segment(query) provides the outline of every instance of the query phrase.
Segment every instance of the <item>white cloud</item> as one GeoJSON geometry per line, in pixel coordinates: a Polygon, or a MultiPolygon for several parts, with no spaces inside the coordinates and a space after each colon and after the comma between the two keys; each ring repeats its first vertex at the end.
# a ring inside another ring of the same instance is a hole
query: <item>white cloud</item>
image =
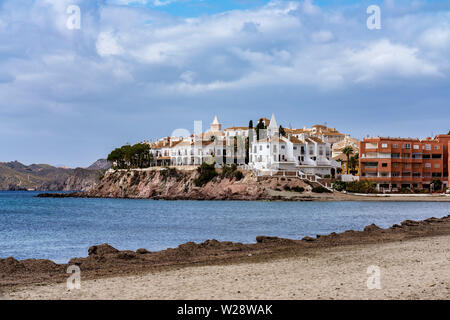
{"type": "Polygon", "coordinates": [[[103,32],[99,34],[96,44],[97,51],[100,56],[119,55],[123,53],[123,49],[118,43],[114,36],[111,32],[103,32]]]}

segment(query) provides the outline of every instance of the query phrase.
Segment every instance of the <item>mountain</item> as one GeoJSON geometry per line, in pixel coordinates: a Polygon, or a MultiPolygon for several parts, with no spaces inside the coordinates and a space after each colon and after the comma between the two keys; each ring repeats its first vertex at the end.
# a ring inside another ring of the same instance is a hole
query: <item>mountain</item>
{"type": "Polygon", "coordinates": [[[71,190],[85,191],[96,185],[100,180],[106,170],[104,169],[95,169],[98,165],[93,167],[93,169],[86,169],[80,168],[74,169],[58,167],[54,167],[46,164],[33,164],[28,166],[16,161],[12,162],[0,162],[0,190],[27,190],[32,189],[46,191],[73,191],[71,190]]]}
{"type": "Polygon", "coordinates": [[[88,167],[85,169],[92,170],[107,170],[111,168],[111,164],[105,159],[100,159],[98,160],[88,167]]]}

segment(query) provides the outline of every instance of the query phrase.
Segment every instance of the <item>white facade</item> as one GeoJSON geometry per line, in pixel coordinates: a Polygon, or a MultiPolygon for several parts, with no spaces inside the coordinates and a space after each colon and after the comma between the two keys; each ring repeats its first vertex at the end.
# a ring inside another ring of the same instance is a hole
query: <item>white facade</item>
{"type": "MultiPolygon", "coordinates": [[[[333,174],[333,170],[340,166],[331,157],[332,153],[330,144],[314,136],[304,133],[294,135],[289,133],[284,137],[279,135],[279,129],[274,115],[272,117],[266,131],[261,133],[261,140],[256,140],[257,134],[253,130],[249,143],[249,160],[248,165],[251,169],[272,171],[277,170],[294,171],[301,174],[325,176],[333,174]]],[[[209,130],[204,133],[183,138],[175,137],[168,137],[151,144],[151,152],[157,165],[192,166],[206,162],[210,163],[215,162],[220,165],[224,162],[232,163],[236,161],[243,165],[246,151],[242,149],[245,142],[245,138],[249,137],[249,131],[247,127],[233,127],[221,131],[222,126],[216,115],[209,130]],[[236,136],[238,140],[240,153],[236,155],[234,144],[236,136]]]]}
{"type": "Polygon", "coordinates": [[[280,136],[274,115],[267,129],[267,138],[256,140],[256,133],[255,138],[251,144],[251,149],[249,153],[249,166],[255,169],[265,171],[282,170],[299,172],[303,174],[324,176],[327,175],[332,175],[339,164],[331,158],[331,147],[330,143],[326,143],[315,137],[310,137],[306,134],[302,134],[297,137],[288,134],[287,137],[280,136]]]}

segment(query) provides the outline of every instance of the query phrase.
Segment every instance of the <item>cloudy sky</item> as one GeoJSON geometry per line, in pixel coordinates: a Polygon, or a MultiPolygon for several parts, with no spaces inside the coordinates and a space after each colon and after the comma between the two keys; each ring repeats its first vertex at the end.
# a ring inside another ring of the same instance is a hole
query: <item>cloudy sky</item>
{"type": "Polygon", "coordinates": [[[25,163],[48,163],[56,165],[85,166],[106,155],[113,148],[123,144],[168,135],[176,128],[193,129],[193,120],[203,120],[206,128],[216,113],[224,126],[247,125],[249,120],[274,114],[283,126],[301,127],[324,123],[359,138],[369,135],[425,137],[450,131],[450,1],[350,1],[176,0],[0,0],[0,161],[18,160],[25,163]],[[367,7],[376,3],[381,9],[381,30],[369,30],[366,25],[367,7]],[[81,10],[81,29],[69,29],[66,24],[71,15],[66,8],[76,4],[81,10]]]}

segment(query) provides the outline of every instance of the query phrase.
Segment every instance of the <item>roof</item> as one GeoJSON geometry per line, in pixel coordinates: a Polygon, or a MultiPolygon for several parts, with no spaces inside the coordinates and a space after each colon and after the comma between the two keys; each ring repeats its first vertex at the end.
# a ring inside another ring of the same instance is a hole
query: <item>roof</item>
{"type": "Polygon", "coordinates": [[[246,127],[231,127],[226,129],[223,131],[228,131],[243,130],[247,130],[250,128],[246,127]]]}
{"type": "Polygon", "coordinates": [[[310,140],[313,142],[320,143],[324,143],[323,140],[320,139],[316,137],[312,136],[307,139],[310,140]]]}
{"type": "Polygon", "coordinates": [[[291,136],[288,138],[290,142],[297,144],[302,144],[305,142],[301,140],[296,137],[292,136],[291,136]]]}
{"type": "Polygon", "coordinates": [[[347,159],[347,156],[344,154],[340,154],[338,155],[334,157],[333,156],[333,160],[340,161],[345,161],[346,163],[347,159]]]}

